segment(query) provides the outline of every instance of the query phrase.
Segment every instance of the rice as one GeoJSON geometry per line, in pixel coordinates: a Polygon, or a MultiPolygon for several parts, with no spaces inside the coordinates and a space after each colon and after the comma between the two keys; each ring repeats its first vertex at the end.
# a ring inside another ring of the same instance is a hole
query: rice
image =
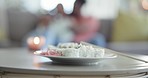
{"type": "Polygon", "coordinates": [[[99,57],[103,57],[104,55],[104,51],[105,53],[104,49],[100,48],[95,48],[91,46],[88,46],[76,43],[60,43],[59,45],[58,43],[57,49],[56,47],[57,52],[61,53],[61,56],[70,57],[84,57],[88,58],[97,57],[95,58],[99,57]]]}
{"type": "Polygon", "coordinates": [[[80,55],[78,56],[83,57],[90,57],[88,58],[93,57],[103,57],[104,55],[104,49],[98,49],[94,48],[91,46],[84,46],[84,45],[79,48],[79,53],[80,55]]]}
{"type": "Polygon", "coordinates": [[[79,57],[79,50],[77,49],[72,48],[68,48],[66,49],[61,49],[57,50],[62,52],[62,56],[69,57],[79,57]]]}
{"type": "Polygon", "coordinates": [[[78,48],[78,45],[80,44],[76,43],[59,43],[58,46],[58,48],[78,48]]]}
{"type": "Polygon", "coordinates": [[[95,49],[95,53],[94,57],[103,57],[105,53],[105,50],[103,49],[95,49]]]}
{"type": "Polygon", "coordinates": [[[57,48],[57,47],[52,45],[48,45],[48,50],[56,50],[57,48]]]}

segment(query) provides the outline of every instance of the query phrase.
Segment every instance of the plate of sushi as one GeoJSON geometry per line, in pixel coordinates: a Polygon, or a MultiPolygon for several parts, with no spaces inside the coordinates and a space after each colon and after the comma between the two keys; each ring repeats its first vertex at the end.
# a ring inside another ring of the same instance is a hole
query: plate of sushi
{"type": "Polygon", "coordinates": [[[100,61],[106,59],[112,59],[117,57],[117,55],[112,53],[108,53],[104,51],[106,50],[102,48],[94,48],[93,46],[89,45],[84,45],[80,43],[81,44],[75,43],[59,43],[58,46],[54,47],[56,46],[49,45],[48,49],[47,50],[43,50],[35,51],[34,54],[37,55],[46,57],[52,60],[53,63],[60,64],[64,64],[79,65],[94,65],[99,64],[100,61]]]}

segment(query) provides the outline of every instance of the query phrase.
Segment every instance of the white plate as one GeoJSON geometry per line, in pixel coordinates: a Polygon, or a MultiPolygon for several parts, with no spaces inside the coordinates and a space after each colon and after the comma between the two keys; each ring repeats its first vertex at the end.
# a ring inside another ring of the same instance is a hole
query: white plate
{"type": "Polygon", "coordinates": [[[103,58],[95,58],[97,57],[90,58],[82,57],[84,58],[74,57],[75,58],[71,57],[57,56],[43,56],[49,58],[54,62],[52,63],[63,64],[77,65],[94,65],[98,64],[101,60],[108,59],[112,59],[117,57],[117,55],[116,54],[106,53],[105,54],[103,58]]]}

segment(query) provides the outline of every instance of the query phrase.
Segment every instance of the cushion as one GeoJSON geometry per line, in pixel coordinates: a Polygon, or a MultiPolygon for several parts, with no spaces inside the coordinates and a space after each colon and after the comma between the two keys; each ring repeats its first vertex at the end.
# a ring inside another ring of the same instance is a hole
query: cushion
{"type": "Polygon", "coordinates": [[[113,29],[111,41],[141,41],[148,40],[148,28],[147,24],[148,25],[145,18],[141,18],[133,14],[126,13],[122,12],[119,12],[119,15],[114,24],[113,29]]]}

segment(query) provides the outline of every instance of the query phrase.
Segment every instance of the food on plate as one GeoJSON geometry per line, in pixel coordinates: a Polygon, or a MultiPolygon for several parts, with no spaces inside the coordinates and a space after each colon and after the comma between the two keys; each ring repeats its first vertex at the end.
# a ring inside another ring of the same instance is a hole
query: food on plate
{"type": "Polygon", "coordinates": [[[40,53],[40,55],[49,56],[62,56],[62,53],[55,50],[47,50],[49,51],[40,53]]]}
{"type": "Polygon", "coordinates": [[[81,44],[75,43],[59,43],[57,47],[51,46],[49,46],[48,50],[44,52],[44,50],[41,54],[40,52],[40,55],[51,56],[57,56],[72,57],[77,57],[81,58],[79,57],[88,58],[99,57],[103,57],[105,52],[103,48],[95,48],[91,46],[81,44]]]}
{"type": "Polygon", "coordinates": [[[58,51],[62,53],[62,56],[69,57],[79,57],[79,49],[71,48],[67,48],[65,49],[58,49],[58,51]]]}
{"type": "Polygon", "coordinates": [[[57,47],[60,48],[79,48],[79,44],[77,43],[59,43],[57,47]]]}
{"type": "Polygon", "coordinates": [[[82,45],[79,49],[79,56],[82,57],[103,57],[104,55],[104,49],[100,49],[96,48],[98,49],[91,47],[93,46],[88,46],[82,45]]]}
{"type": "Polygon", "coordinates": [[[48,45],[48,50],[52,50],[55,49],[56,51],[57,47],[52,45],[48,45]]]}

